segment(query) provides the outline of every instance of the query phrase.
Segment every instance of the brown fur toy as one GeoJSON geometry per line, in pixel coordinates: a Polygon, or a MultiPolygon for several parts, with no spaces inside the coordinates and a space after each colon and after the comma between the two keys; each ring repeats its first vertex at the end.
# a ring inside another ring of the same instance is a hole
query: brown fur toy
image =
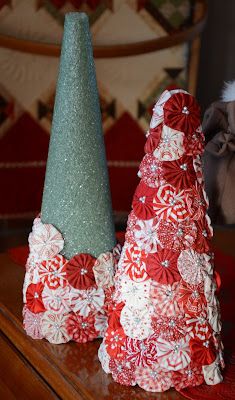
{"type": "Polygon", "coordinates": [[[206,191],[210,200],[209,214],[214,224],[235,224],[235,81],[226,85],[222,97],[222,101],[213,102],[205,113],[203,121],[203,130],[205,134],[206,143],[205,152],[203,158],[203,162],[206,191]]]}

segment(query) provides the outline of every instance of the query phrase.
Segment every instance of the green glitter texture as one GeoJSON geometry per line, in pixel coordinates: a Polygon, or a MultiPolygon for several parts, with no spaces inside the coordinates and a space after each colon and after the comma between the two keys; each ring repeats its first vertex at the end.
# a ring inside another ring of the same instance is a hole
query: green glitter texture
{"type": "Polygon", "coordinates": [[[67,259],[78,253],[89,253],[97,257],[102,253],[111,250],[116,244],[111,203],[109,184],[100,110],[88,17],[83,13],[67,13],[65,19],[64,31],[52,126],[43,197],[41,218],[43,222],[52,224],[63,234],[65,245],[62,253],[67,259]]]}

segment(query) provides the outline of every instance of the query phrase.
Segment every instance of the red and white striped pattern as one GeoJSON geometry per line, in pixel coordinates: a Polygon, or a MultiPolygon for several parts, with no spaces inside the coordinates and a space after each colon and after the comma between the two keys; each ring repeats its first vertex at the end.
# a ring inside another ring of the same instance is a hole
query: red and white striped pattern
{"type": "Polygon", "coordinates": [[[147,255],[147,254],[138,247],[136,246],[132,246],[131,248],[127,247],[124,258],[123,259],[123,265],[125,272],[133,281],[137,282],[141,282],[146,280],[150,278],[149,277],[146,271],[146,266],[145,262],[147,255]]]}
{"type": "Polygon", "coordinates": [[[177,192],[175,188],[169,184],[163,186],[159,188],[156,196],[153,201],[153,208],[156,214],[160,218],[173,222],[177,222],[182,221],[189,216],[189,212],[187,208],[185,194],[184,190],[177,192]]]}
{"type": "Polygon", "coordinates": [[[186,367],[191,361],[189,343],[189,337],[187,336],[177,341],[167,341],[163,339],[159,338],[156,344],[159,358],[159,365],[167,370],[173,371],[177,371],[186,367]]]}

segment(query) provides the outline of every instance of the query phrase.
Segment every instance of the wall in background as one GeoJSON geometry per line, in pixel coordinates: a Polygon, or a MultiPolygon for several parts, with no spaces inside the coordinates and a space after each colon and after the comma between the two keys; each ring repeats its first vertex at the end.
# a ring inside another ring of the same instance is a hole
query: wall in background
{"type": "Polygon", "coordinates": [[[203,110],[213,101],[217,100],[220,96],[224,81],[235,80],[235,0],[209,0],[209,13],[206,28],[202,36],[202,42],[200,62],[198,82],[198,89],[197,96],[203,110]]]}
{"type": "MultiPolygon", "coordinates": [[[[53,109],[58,63],[56,58],[22,53],[0,48],[0,179],[3,196],[0,197],[0,218],[19,218],[33,215],[40,210],[42,192],[53,109]]],[[[186,71],[188,62],[184,45],[173,48],[139,56],[111,59],[96,59],[96,65],[110,178],[113,205],[117,218],[125,214],[130,210],[133,193],[138,182],[137,173],[139,162],[143,156],[144,136],[155,99],[165,88],[177,85],[183,87],[187,86],[186,71]]],[[[169,34],[175,30],[184,26],[190,21],[192,0],[38,0],[1,0],[0,5],[0,32],[21,38],[60,43],[63,31],[64,14],[69,11],[83,11],[88,12],[94,44],[109,44],[132,42],[150,39],[169,34]]]]}

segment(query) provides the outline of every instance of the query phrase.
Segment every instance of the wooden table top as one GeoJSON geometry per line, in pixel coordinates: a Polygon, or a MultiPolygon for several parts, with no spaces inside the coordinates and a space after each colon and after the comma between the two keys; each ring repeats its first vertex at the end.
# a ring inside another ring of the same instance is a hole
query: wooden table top
{"type": "MultiPolygon", "coordinates": [[[[61,398],[66,400],[87,399],[92,400],[96,399],[103,400],[146,400],[150,399],[179,400],[184,398],[179,394],[174,389],[162,394],[152,393],[148,393],[137,387],[127,387],[116,384],[109,375],[103,372],[97,357],[97,351],[101,340],[96,340],[87,344],[79,344],[71,342],[67,344],[55,345],[51,344],[44,340],[33,340],[25,334],[22,325],[22,288],[24,276],[24,269],[10,260],[8,254],[0,254],[0,261],[1,276],[0,285],[0,328],[4,335],[8,338],[42,378],[49,385],[56,396],[48,397],[47,400],[51,398],[61,398]]],[[[235,255],[235,230],[224,230],[216,232],[215,241],[216,246],[228,254],[235,255]]]]}

